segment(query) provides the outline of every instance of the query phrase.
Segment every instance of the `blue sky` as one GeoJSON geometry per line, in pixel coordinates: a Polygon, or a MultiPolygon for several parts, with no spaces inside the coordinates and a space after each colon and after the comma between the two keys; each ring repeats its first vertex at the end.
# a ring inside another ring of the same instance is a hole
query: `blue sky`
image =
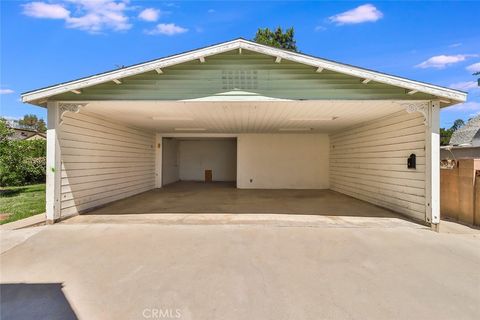
{"type": "Polygon", "coordinates": [[[480,112],[480,92],[472,72],[480,69],[480,28],[478,21],[480,2],[440,1],[419,2],[415,1],[387,2],[350,1],[334,2],[271,1],[265,2],[136,1],[92,0],[41,0],[35,1],[1,1],[0,96],[0,116],[17,118],[31,112],[46,119],[46,110],[19,102],[19,93],[26,91],[112,69],[117,65],[128,65],[240,37],[252,39],[258,27],[294,26],[296,33],[297,45],[302,52],[421,81],[428,82],[469,92],[468,103],[441,110],[441,127],[450,127],[456,118],[467,119],[480,112]]]}

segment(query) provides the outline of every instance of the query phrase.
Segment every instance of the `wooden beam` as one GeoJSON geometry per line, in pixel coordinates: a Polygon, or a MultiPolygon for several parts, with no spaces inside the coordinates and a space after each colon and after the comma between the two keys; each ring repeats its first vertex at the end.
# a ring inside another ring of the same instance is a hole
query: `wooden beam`
{"type": "Polygon", "coordinates": [[[276,63],[280,63],[282,59],[281,57],[276,57],[275,62],[276,63]]]}
{"type": "Polygon", "coordinates": [[[155,71],[159,74],[163,74],[163,70],[160,68],[156,68],[155,71]]]}
{"type": "Polygon", "coordinates": [[[81,90],[73,89],[75,90],[71,90],[71,92],[77,94],[81,94],[82,93],[81,90]]]}
{"type": "Polygon", "coordinates": [[[240,55],[242,54],[242,49],[241,46],[238,50],[240,55]]]}
{"type": "Polygon", "coordinates": [[[450,100],[442,99],[438,101],[442,102],[441,103],[449,104],[452,102],[450,100]]]}
{"type": "Polygon", "coordinates": [[[120,84],[122,84],[122,82],[118,79],[113,79],[113,82],[119,85],[120,84]]]}
{"type": "Polygon", "coordinates": [[[205,63],[206,59],[205,61],[205,57],[200,57],[199,59],[201,63],[205,63]]]}
{"type": "Polygon", "coordinates": [[[408,93],[406,94],[412,95],[418,92],[418,90],[411,90],[406,92],[408,93]]]}
{"type": "Polygon", "coordinates": [[[372,80],[367,78],[363,80],[362,82],[363,84],[367,84],[372,80]]]}
{"type": "Polygon", "coordinates": [[[321,73],[324,69],[323,67],[318,67],[316,71],[317,73],[321,73]]]}

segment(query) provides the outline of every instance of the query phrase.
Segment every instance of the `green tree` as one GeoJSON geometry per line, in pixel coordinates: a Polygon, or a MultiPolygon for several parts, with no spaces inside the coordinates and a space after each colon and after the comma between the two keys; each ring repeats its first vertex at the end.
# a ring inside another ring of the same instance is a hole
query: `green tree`
{"type": "Polygon", "coordinates": [[[28,115],[24,115],[23,119],[18,120],[18,124],[24,126],[30,127],[38,132],[43,133],[45,133],[47,128],[46,129],[46,124],[44,120],[40,118],[40,120],[36,115],[32,114],[26,114],[28,115]]]}
{"type": "Polygon", "coordinates": [[[45,133],[47,129],[47,127],[45,121],[43,119],[39,119],[36,126],[37,131],[41,133],[45,133]]]}
{"type": "Polygon", "coordinates": [[[453,131],[450,129],[440,128],[440,145],[443,146],[449,145],[449,142],[451,138],[453,131]]]}
{"type": "Polygon", "coordinates": [[[465,125],[465,122],[461,119],[457,119],[449,129],[441,128],[440,129],[440,145],[442,146],[449,145],[452,134],[460,128],[465,125]]]}
{"type": "Polygon", "coordinates": [[[450,129],[454,130],[452,132],[456,131],[457,130],[461,127],[465,125],[465,123],[462,119],[458,119],[454,121],[454,123],[450,129]]]}
{"type": "Polygon", "coordinates": [[[32,114],[26,114],[28,115],[24,115],[23,119],[21,119],[17,122],[21,125],[30,127],[34,127],[36,126],[38,122],[38,118],[36,115],[32,114]]]}
{"type": "Polygon", "coordinates": [[[294,38],[294,29],[293,27],[286,29],[284,33],[281,27],[278,27],[273,31],[268,28],[259,28],[257,31],[253,41],[270,46],[298,52],[296,44],[296,40],[294,38]]]}

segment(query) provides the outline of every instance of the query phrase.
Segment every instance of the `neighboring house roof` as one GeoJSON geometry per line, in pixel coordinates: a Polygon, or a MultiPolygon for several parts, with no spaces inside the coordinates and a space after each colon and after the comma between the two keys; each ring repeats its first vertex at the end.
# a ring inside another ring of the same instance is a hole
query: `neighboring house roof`
{"type": "Polygon", "coordinates": [[[10,136],[10,140],[27,140],[42,139],[46,139],[46,138],[45,134],[40,133],[34,130],[23,128],[11,128],[14,132],[12,136],[10,136]]]}
{"type": "Polygon", "coordinates": [[[81,89],[103,83],[113,81],[120,83],[123,78],[155,70],[159,73],[163,73],[161,69],[171,66],[195,60],[205,61],[206,57],[234,50],[247,50],[275,57],[278,62],[283,59],[318,68],[319,73],[324,69],[360,78],[365,84],[372,81],[399,87],[406,89],[405,94],[413,95],[418,92],[429,94],[442,99],[443,107],[465,101],[467,96],[465,92],[460,91],[386,74],[325,59],[260,44],[240,38],[207,47],[134,65],[55,85],[23,93],[21,101],[44,106],[47,98],[70,91],[80,93],[81,89]]]}
{"type": "Polygon", "coordinates": [[[466,146],[470,147],[474,146],[480,146],[480,115],[479,115],[469,120],[469,121],[463,126],[454,132],[450,140],[450,145],[455,146],[466,146]]]}
{"type": "Polygon", "coordinates": [[[26,140],[46,140],[46,135],[38,132],[33,135],[25,139],[26,140]]]}

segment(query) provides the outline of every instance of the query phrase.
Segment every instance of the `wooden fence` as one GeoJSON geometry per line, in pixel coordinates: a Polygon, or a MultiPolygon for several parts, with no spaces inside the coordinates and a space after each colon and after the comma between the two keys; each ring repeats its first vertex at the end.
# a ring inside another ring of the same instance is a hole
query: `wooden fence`
{"type": "Polygon", "coordinates": [[[480,226],[480,159],[461,159],[457,161],[457,166],[452,169],[441,169],[441,217],[448,218],[470,225],[480,226]]]}

